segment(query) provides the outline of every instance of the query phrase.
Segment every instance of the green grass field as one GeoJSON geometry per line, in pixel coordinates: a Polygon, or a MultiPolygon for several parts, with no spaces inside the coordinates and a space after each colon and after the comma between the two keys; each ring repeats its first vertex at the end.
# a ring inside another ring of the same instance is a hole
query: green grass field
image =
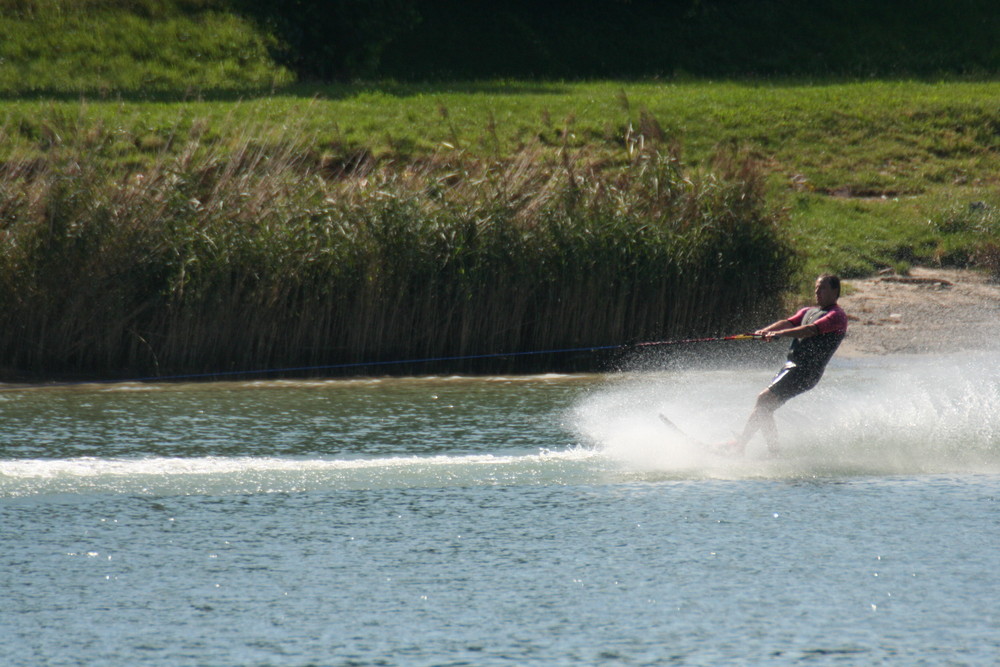
{"type": "Polygon", "coordinates": [[[219,0],[0,0],[0,160],[55,159],[79,149],[113,171],[140,172],[165,152],[178,152],[194,140],[213,152],[242,144],[248,127],[262,144],[292,141],[307,146],[312,159],[334,166],[355,163],[361,158],[403,164],[444,156],[458,163],[470,156],[504,158],[528,149],[556,160],[565,148],[606,169],[626,163],[643,142],[679,146],[686,163],[700,165],[720,146],[734,144],[754,151],[768,174],[772,202],[787,209],[787,228],[806,259],[804,271],[831,270],[853,275],[920,262],[966,263],[997,236],[994,207],[1000,203],[1000,84],[993,81],[710,81],[620,82],[500,81],[417,84],[380,83],[316,86],[297,84],[293,74],[272,61],[275,38],[219,0]]]}
{"type": "Polygon", "coordinates": [[[269,95],[171,101],[130,94],[113,99],[13,99],[0,105],[3,158],[54,155],[61,147],[85,145],[95,159],[106,161],[110,168],[137,172],[164,151],[177,151],[194,139],[215,149],[240,142],[249,128],[261,143],[302,142],[315,160],[339,166],[362,158],[397,164],[444,158],[459,162],[470,157],[505,157],[529,148],[555,161],[564,149],[601,169],[615,169],[644,143],[679,146],[686,162],[709,168],[705,161],[718,146],[737,145],[752,151],[766,170],[772,202],[787,209],[787,226],[806,259],[805,273],[831,269],[850,276],[918,263],[966,264],[981,243],[998,235],[994,206],[1000,205],[1000,84],[989,82],[873,81],[833,83],[782,82],[507,82],[413,85],[391,84],[286,88],[269,95]],[[950,217],[982,218],[954,225],[950,217]]]}
{"type": "Polygon", "coordinates": [[[10,97],[22,96],[109,95],[124,91],[163,92],[265,90],[292,82],[293,74],[273,63],[267,48],[273,40],[244,19],[226,11],[225,3],[211,0],[0,0],[0,94],[10,97]]]}

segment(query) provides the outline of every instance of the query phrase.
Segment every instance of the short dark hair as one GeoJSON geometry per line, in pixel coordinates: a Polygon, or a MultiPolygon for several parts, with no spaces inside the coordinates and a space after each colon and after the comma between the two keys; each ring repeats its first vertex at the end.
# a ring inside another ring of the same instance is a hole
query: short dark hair
{"type": "Polygon", "coordinates": [[[818,280],[828,285],[828,286],[836,291],[839,296],[840,290],[840,280],[839,276],[832,274],[826,274],[821,274],[818,278],[818,280]]]}

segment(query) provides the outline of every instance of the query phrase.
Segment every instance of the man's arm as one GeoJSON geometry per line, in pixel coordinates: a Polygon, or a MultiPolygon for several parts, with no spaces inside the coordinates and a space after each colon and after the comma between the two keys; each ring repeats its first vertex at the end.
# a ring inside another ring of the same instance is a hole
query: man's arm
{"type": "Polygon", "coordinates": [[[779,320],[761,329],[755,331],[755,335],[761,335],[766,340],[772,340],[776,338],[783,337],[804,338],[814,336],[820,332],[819,328],[814,324],[804,325],[799,325],[807,309],[803,308],[790,318],[779,320]]]}
{"type": "Polygon", "coordinates": [[[757,332],[763,335],[766,341],[779,337],[806,338],[821,334],[838,332],[846,335],[847,327],[847,315],[838,307],[833,307],[826,314],[809,324],[801,325],[803,310],[787,320],[779,321],[757,332]]]}
{"type": "Polygon", "coordinates": [[[780,337],[807,338],[815,335],[819,333],[818,328],[813,324],[798,326],[791,326],[786,319],[785,323],[789,326],[773,329],[773,325],[757,332],[763,335],[765,340],[769,340],[780,337]]]}
{"type": "Polygon", "coordinates": [[[793,329],[795,325],[787,319],[781,319],[763,328],[759,329],[754,332],[755,335],[762,335],[766,337],[774,337],[780,332],[793,329]]]}

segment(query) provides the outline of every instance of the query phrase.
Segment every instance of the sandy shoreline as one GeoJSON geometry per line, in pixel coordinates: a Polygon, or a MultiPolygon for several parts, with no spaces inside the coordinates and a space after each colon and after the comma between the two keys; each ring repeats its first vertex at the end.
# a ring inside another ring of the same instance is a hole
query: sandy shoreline
{"type": "Polygon", "coordinates": [[[887,275],[844,281],[846,287],[840,301],[849,317],[849,333],[837,354],[863,356],[887,354],[941,352],[965,350],[1000,349],[1000,284],[991,281],[983,274],[967,270],[914,268],[908,276],[887,275]]]}

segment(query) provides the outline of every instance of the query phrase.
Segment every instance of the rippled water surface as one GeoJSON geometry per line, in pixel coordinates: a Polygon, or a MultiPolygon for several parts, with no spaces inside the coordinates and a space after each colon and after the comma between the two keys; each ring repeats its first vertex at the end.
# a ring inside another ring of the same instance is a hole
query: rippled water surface
{"type": "Polygon", "coordinates": [[[688,368],[621,375],[94,386],[0,392],[0,591],[0,665],[126,665],[877,664],[991,665],[1000,660],[1000,504],[1000,360],[993,355],[964,355],[835,360],[821,386],[778,412],[784,454],[770,459],[759,442],[742,458],[722,457],[697,443],[727,439],[740,426],[773,368],[688,368]],[[689,434],[685,439],[663,427],[660,412],[689,434]]]}

